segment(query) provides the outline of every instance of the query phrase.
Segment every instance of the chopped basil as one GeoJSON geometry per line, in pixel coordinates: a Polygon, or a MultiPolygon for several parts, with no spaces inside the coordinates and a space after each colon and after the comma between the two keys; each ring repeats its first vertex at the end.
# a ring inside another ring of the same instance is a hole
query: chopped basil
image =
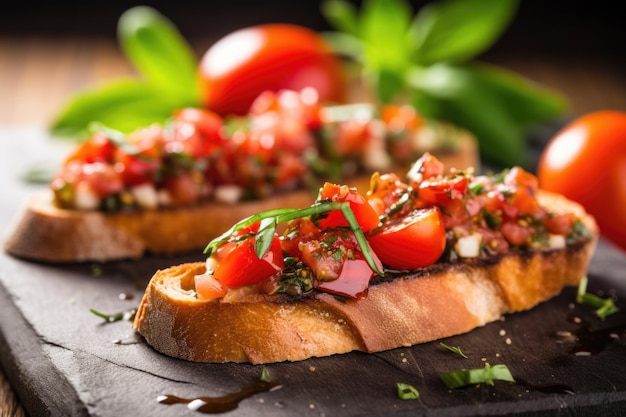
{"type": "Polygon", "coordinates": [[[463,357],[464,358],[468,358],[462,351],[460,347],[449,346],[443,342],[439,342],[440,346],[463,357]]]}
{"type": "Polygon", "coordinates": [[[267,368],[264,367],[262,370],[261,374],[260,379],[262,382],[271,382],[271,377],[267,368]]]}
{"type": "Polygon", "coordinates": [[[398,397],[403,400],[413,400],[419,398],[419,391],[411,385],[403,383],[397,383],[397,389],[398,397]]]}
{"type": "Polygon", "coordinates": [[[90,312],[97,316],[102,318],[108,323],[120,321],[125,320],[130,321],[134,319],[137,309],[131,309],[126,311],[113,314],[106,314],[94,309],[90,309],[90,312]]]}
{"type": "MultiPolygon", "coordinates": [[[[341,211],[350,226],[350,228],[366,260],[373,271],[380,275],[384,274],[377,264],[365,237],[348,202],[335,202],[321,201],[307,208],[302,209],[296,208],[280,208],[267,210],[251,216],[237,223],[220,236],[212,240],[206,247],[204,252],[210,256],[213,250],[221,244],[226,242],[231,238],[233,234],[257,222],[263,221],[262,225],[275,224],[292,221],[296,219],[319,215],[325,213],[336,210],[341,211]]],[[[269,248],[269,245],[257,245],[256,249],[258,258],[263,257],[269,248]]]]}
{"type": "Polygon", "coordinates": [[[471,369],[467,370],[466,369],[440,373],[439,376],[446,386],[447,388],[452,389],[470,385],[485,383],[485,384],[493,386],[494,384],[493,380],[499,380],[513,382],[515,381],[506,365],[496,365],[492,367],[487,362],[484,368],[471,369]]]}
{"type": "Polygon", "coordinates": [[[586,276],[581,279],[579,284],[576,299],[579,304],[585,304],[596,308],[596,315],[600,318],[604,320],[606,317],[619,311],[619,308],[614,303],[613,299],[609,298],[603,298],[593,294],[587,293],[588,278],[586,276]]]}

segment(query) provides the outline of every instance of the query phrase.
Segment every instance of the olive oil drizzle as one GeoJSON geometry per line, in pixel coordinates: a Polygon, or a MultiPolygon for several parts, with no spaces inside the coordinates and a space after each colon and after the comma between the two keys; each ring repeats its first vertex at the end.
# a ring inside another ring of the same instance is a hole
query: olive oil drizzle
{"type": "Polygon", "coordinates": [[[157,397],[157,402],[165,405],[178,404],[187,404],[188,409],[202,413],[209,414],[216,414],[231,411],[237,408],[240,402],[254,395],[264,392],[273,391],[281,388],[283,385],[277,382],[265,381],[258,381],[247,386],[236,392],[217,397],[207,397],[183,398],[172,395],[162,395],[157,397]]]}

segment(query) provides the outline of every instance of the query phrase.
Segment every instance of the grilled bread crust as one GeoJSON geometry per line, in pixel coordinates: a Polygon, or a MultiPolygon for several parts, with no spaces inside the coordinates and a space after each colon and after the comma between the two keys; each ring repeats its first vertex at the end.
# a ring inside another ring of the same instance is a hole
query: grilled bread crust
{"type": "Polygon", "coordinates": [[[435,265],[405,274],[388,275],[372,281],[366,297],[358,300],[341,301],[328,294],[320,293],[304,298],[264,295],[250,295],[234,302],[197,300],[194,293],[194,277],[205,272],[205,263],[183,264],[156,272],[147,288],[134,321],[134,327],[154,349],[166,355],[195,362],[249,362],[255,364],[300,360],[354,351],[375,352],[427,342],[463,333],[499,319],[502,315],[528,309],[556,295],[566,286],[575,286],[585,274],[597,242],[598,228],[593,218],[584,212],[581,206],[561,196],[541,191],[539,197],[541,204],[556,210],[576,213],[593,234],[588,239],[562,249],[513,252],[493,258],[435,265]]]}
{"type": "MultiPolygon", "coordinates": [[[[300,208],[309,206],[316,196],[314,191],[302,190],[284,193],[258,200],[233,204],[211,202],[190,206],[153,210],[136,210],[114,213],[60,209],[54,205],[52,193],[48,191],[33,195],[15,223],[5,242],[5,250],[12,255],[27,259],[52,263],[66,263],[96,261],[101,262],[125,259],[137,259],[148,253],[162,255],[182,253],[203,248],[209,241],[223,233],[231,225],[248,216],[264,210],[280,207],[300,208]]],[[[448,167],[478,167],[477,147],[474,138],[466,134],[460,140],[458,150],[447,152],[437,153],[437,157],[448,167]]],[[[369,188],[369,176],[362,176],[351,180],[347,183],[365,193],[369,188]]]]}

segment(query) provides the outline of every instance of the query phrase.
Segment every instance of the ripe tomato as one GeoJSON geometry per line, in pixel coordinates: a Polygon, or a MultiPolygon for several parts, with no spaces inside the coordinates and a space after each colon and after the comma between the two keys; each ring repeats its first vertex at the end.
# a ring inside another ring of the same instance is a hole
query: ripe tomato
{"type": "Polygon", "coordinates": [[[316,32],[300,26],[287,24],[264,24],[241,29],[231,33],[219,40],[206,51],[199,64],[199,78],[202,100],[205,107],[223,116],[233,114],[243,115],[249,110],[253,100],[266,90],[278,91],[283,89],[300,90],[306,87],[312,87],[317,90],[321,101],[343,102],[345,94],[345,84],[340,62],[332,53],[324,41],[316,32]]]}
{"type": "MultiPolygon", "coordinates": [[[[319,290],[347,297],[358,298],[364,296],[374,272],[365,259],[352,233],[337,229],[324,232],[317,238],[300,244],[302,261],[312,270],[318,282],[316,286],[319,290]]],[[[379,259],[374,255],[375,261],[382,270],[379,259]]]]}
{"type": "Polygon", "coordinates": [[[256,238],[250,237],[236,245],[226,254],[220,260],[214,272],[213,277],[227,287],[234,288],[242,286],[261,282],[284,269],[284,260],[279,240],[275,237],[267,253],[261,258],[258,257],[255,251],[256,238]]]}
{"type": "Polygon", "coordinates": [[[98,162],[109,163],[113,158],[115,150],[115,146],[112,141],[103,134],[97,133],[81,144],[68,156],[64,162],[65,166],[71,162],[91,163],[98,162]]]}
{"type": "Polygon", "coordinates": [[[222,135],[223,123],[222,118],[212,112],[194,108],[183,108],[174,112],[171,133],[166,139],[165,150],[168,152],[185,152],[193,158],[198,159],[207,158],[217,153],[224,145],[225,140],[222,135]]]}
{"type": "Polygon", "coordinates": [[[542,153],[538,166],[538,175],[540,188],[559,193],[583,205],[589,213],[595,217],[601,232],[605,237],[626,250],[626,216],[623,211],[626,206],[626,112],[614,111],[597,111],[582,116],[574,120],[555,134],[542,153]]]}
{"type": "MultiPolygon", "coordinates": [[[[321,200],[330,200],[334,202],[349,202],[350,206],[361,229],[366,232],[377,226],[379,222],[379,218],[377,213],[367,200],[356,191],[345,185],[332,184],[327,182],[322,187],[319,198],[321,200]]],[[[320,229],[332,229],[340,227],[348,227],[349,225],[342,212],[338,211],[331,211],[327,217],[320,222],[320,229]]]]}
{"type": "Polygon", "coordinates": [[[446,233],[442,216],[438,208],[432,206],[431,208],[415,210],[402,218],[392,220],[380,228],[373,230],[367,237],[369,243],[376,254],[384,265],[392,269],[401,270],[412,270],[430,265],[437,261],[444,251],[446,242],[446,233]]]}

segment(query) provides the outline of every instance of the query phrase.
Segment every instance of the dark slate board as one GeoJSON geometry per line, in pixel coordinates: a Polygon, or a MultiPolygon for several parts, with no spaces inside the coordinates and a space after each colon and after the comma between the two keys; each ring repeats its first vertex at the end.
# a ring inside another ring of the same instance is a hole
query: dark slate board
{"type": "MultiPolygon", "coordinates": [[[[444,340],[450,345],[460,346],[469,357],[465,359],[440,347],[436,342],[371,355],[356,353],[265,366],[275,380],[283,382],[282,388],[250,397],[228,416],[392,416],[557,415],[622,415],[626,408],[626,301],[626,256],[602,241],[591,264],[589,291],[614,296],[622,311],[603,322],[593,316],[591,308],[575,304],[575,288],[567,288],[559,296],[526,312],[511,315],[469,333],[444,340]],[[439,379],[438,373],[455,369],[483,367],[485,363],[507,365],[519,383],[496,381],[495,386],[480,385],[448,391],[439,379]],[[564,330],[575,331],[582,326],[571,321],[573,314],[581,318],[594,329],[616,326],[615,337],[603,349],[587,357],[568,353],[572,343],[557,342],[553,333],[564,330]],[[395,392],[397,381],[413,385],[421,393],[419,400],[400,400],[395,392]],[[574,395],[557,388],[559,384],[572,388],[574,395]]],[[[196,364],[166,357],[152,350],[132,331],[130,321],[106,323],[88,311],[91,307],[110,314],[135,308],[151,275],[156,269],[203,258],[199,252],[173,258],[148,257],[140,261],[57,266],[28,262],[0,253],[0,364],[31,416],[194,416],[200,414],[182,404],[164,405],[157,402],[158,395],[176,395],[181,397],[222,396],[238,390],[258,380],[263,367],[241,364],[196,364]],[[133,295],[134,299],[120,299],[119,294],[133,295]]],[[[18,180],[19,175],[34,164],[53,164],[64,147],[48,142],[38,129],[0,129],[0,233],[5,233],[21,209],[26,197],[40,187],[28,186],[18,180]]]]}

